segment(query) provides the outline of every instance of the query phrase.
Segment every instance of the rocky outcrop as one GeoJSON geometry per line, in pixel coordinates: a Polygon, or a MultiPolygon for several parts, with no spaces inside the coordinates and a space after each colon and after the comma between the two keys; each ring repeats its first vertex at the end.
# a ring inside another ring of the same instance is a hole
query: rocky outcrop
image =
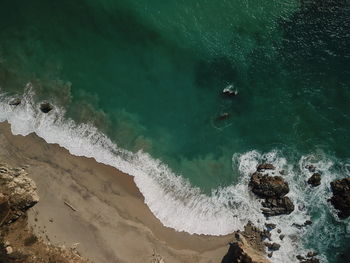
{"type": "Polygon", "coordinates": [[[28,177],[26,172],[21,168],[11,168],[5,165],[0,165],[0,183],[1,203],[1,207],[6,207],[10,210],[6,213],[6,208],[2,214],[1,224],[8,223],[14,221],[26,212],[26,210],[36,204],[40,200],[36,191],[36,186],[34,182],[28,177]]]}
{"type": "Polygon", "coordinates": [[[321,183],[321,174],[319,173],[313,173],[313,175],[308,179],[307,183],[311,185],[313,187],[319,186],[321,183]]]}
{"type": "Polygon", "coordinates": [[[264,235],[262,231],[255,227],[250,223],[245,226],[245,230],[242,232],[236,232],[234,238],[233,242],[230,243],[230,246],[228,251],[224,258],[222,259],[221,263],[245,263],[243,262],[252,263],[267,263],[271,262],[266,258],[265,248],[263,243],[264,235]]]}
{"type": "Polygon", "coordinates": [[[39,200],[34,181],[30,179],[24,169],[20,168],[12,168],[4,164],[0,164],[0,262],[13,263],[18,263],[22,262],[29,263],[45,263],[49,262],[70,263],[88,263],[90,262],[80,257],[76,251],[47,244],[33,234],[32,230],[27,227],[27,218],[26,213],[29,208],[36,204],[39,200]]]}
{"type": "Polygon", "coordinates": [[[258,172],[255,172],[251,177],[251,179],[249,185],[251,188],[253,193],[255,193],[258,197],[263,198],[274,198],[281,197],[285,195],[289,192],[289,188],[288,184],[284,181],[282,177],[278,176],[272,176],[264,175],[258,172]]]}
{"type": "Polygon", "coordinates": [[[289,197],[285,196],[289,191],[289,187],[287,182],[280,176],[271,176],[267,174],[263,174],[259,171],[272,170],[276,168],[271,164],[260,164],[257,168],[258,171],[254,173],[252,174],[249,185],[253,193],[259,197],[265,199],[262,203],[263,208],[262,209],[263,214],[267,216],[274,216],[284,214],[290,214],[294,209],[294,205],[289,197]]]}
{"type": "Polygon", "coordinates": [[[346,179],[336,180],[332,182],[331,183],[331,187],[333,194],[333,195],[330,200],[330,201],[334,207],[338,210],[338,216],[342,219],[344,219],[350,216],[350,178],[344,178],[346,179]]]}

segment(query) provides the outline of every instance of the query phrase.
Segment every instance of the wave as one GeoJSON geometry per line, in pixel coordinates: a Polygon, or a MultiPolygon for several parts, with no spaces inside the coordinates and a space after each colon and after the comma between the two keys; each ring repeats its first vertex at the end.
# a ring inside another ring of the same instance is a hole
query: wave
{"type": "MultiPolygon", "coordinates": [[[[77,124],[71,119],[64,118],[65,112],[64,108],[56,107],[47,114],[40,112],[39,105],[34,102],[35,95],[29,83],[22,98],[22,103],[16,107],[8,105],[12,98],[4,93],[0,94],[0,122],[10,122],[12,134],[27,135],[34,132],[48,143],[55,143],[67,149],[72,154],[78,156],[92,157],[98,162],[115,167],[119,170],[134,177],[134,181],[144,197],[145,202],[156,217],[166,226],[193,234],[216,235],[226,235],[238,230],[243,230],[245,224],[250,221],[262,229],[265,223],[274,223],[278,226],[272,233],[272,240],[281,244],[281,249],[272,255],[272,262],[295,262],[296,254],[305,254],[306,250],[299,244],[304,242],[302,237],[315,230],[320,224],[324,224],[326,219],[318,219],[309,230],[293,227],[292,223],[302,224],[310,218],[310,202],[317,208],[328,206],[325,196],[329,195],[329,182],[337,177],[337,173],[330,172],[333,165],[333,161],[317,158],[313,155],[302,157],[297,166],[288,163],[279,151],[275,150],[265,154],[254,151],[247,152],[243,154],[234,154],[232,158],[233,168],[238,170],[240,174],[240,180],[237,184],[212,190],[210,195],[203,194],[200,189],[192,186],[186,179],[175,173],[165,164],[142,151],[134,153],[120,148],[105,135],[96,128],[88,124],[77,124]],[[260,201],[249,192],[248,185],[250,175],[256,170],[256,166],[263,161],[273,163],[278,171],[284,170],[291,190],[288,195],[294,202],[296,208],[294,212],[289,215],[279,216],[267,219],[262,215],[260,201]],[[313,163],[324,174],[321,186],[310,191],[305,183],[307,172],[305,165],[313,163]],[[282,242],[276,229],[281,229],[285,237],[282,242]]],[[[326,258],[322,256],[324,263],[326,258]]]]}

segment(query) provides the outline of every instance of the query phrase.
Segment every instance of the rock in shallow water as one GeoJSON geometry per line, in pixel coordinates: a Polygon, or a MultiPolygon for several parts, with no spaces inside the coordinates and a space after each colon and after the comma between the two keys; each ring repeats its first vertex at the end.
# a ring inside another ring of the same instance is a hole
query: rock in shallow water
{"type": "Polygon", "coordinates": [[[265,243],[265,245],[269,250],[270,251],[275,251],[279,250],[280,246],[280,244],[276,243],[265,243]]]}
{"type": "Polygon", "coordinates": [[[257,171],[260,172],[266,170],[273,170],[275,169],[274,165],[267,163],[263,163],[265,164],[261,164],[257,166],[257,171]]]}
{"type": "Polygon", "coordinates": [[[342,219],[344,219],[350,216],[350,178],[344,178],[346,179],[336,180],[332,182],[331,183],[331,187],[333,194],[333,195],[330,200],[332,204],[338,210],[338,216],[342,219]]]}
{"type": "Polygon", "coordinates": [[[321,183],[321,174],[317,173],[314,173],[308,180],[307,182],[309,182],[307,183],[314,187],[319,186],[321,183]]]}
{"type": "Polygon", "coordinates": [[[47,113],[50,112],[53,108],[53,106],[51,104],[47,103],[43,103],[40,105],[40,109],[43,113],[47,113]]]}
{"type": "Polygon", "coordinates": [[[289,214],[294,211],[294,205],[290,198],[285,196],[286,197],[278,198],[268,198],[263,202],[262,203],[263,208],[262,209],[262,213],[267,216],[275,216],[285,214],[289,214]]]}
{"type": "Polygon", "coordinates": [[[21,104],[21,99],[17,98],[13,99],[9,102],[9,105],[14,106],[19,106],[17,105],[21,104]]]}
{"type": "Polygon", "coordinates": [[[289,192],[289,188],[288,183],[285,182],[282,177],[278,176],[272,176],[264,175],[260,173],[257,172],[252,175],[249,185],[251,188],[253,193],[255,193],[258,197],[265,198],[275,197],[275,198],[284,196],[285,195],[289,192]]]}

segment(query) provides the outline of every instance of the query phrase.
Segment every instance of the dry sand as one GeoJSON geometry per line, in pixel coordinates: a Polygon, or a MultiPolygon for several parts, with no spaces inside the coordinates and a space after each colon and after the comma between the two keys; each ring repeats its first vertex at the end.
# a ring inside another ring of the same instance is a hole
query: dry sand
{"type": "Polygon", "coordinates": [[[0,123],[0,160],[16,167],[22,167],[28,165],[26,169],[37,184],[40,201],[29,213],[29,221],[35,232],[48,241],[55,245],[76,246],[81,255],[92,260],[96,263],[109,263],[122,262],[135,263],[160,262],[169,263],[182,262],[220,263],[228,249],[228,244],[232,239],[231,235],[221,237],[198,235],[192,235],[165,227],[154,216],[144,203],[143,196],[138,190],[131,176],[122,173],[111,167],[97,163],[94,159],[69,155],[68,151],[54,144],[47,144],[44,140],[33,134],[24,137],[11,135],[10,126],[6,123],[0,123]],[[71,205],[76,211],[65,204],[65,202],[71,205]]]}

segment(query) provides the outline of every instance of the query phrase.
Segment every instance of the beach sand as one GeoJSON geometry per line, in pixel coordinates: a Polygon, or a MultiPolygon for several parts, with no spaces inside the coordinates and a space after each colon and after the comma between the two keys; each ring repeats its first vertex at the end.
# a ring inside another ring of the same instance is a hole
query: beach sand
{"type": "Polygon", "coordinates": [[[163,226],[144,203],[143,197],[134,183],[132,176],[126,175],[114,168],[98,163],[94,159],[70,155],[66,149],[54,144],[47,144],[44,140],[33,134],[26,136],[12,135],[9,123],[0,123],[0,161],[16,167],[25,167],[31,178],[37,183],[40,202],[29,212],[29,221],[35,232],[45,240],[55,245],[76,246],[81,255],[97,263],[108,263],[121,262],[136,263],[159,262],[170,263],[175,262],[190,263],[203,262],[221,262],[228,249],[228,244],[232,239],[232,235],[218,237],[214,236],[192,235],[163,226]]]}

